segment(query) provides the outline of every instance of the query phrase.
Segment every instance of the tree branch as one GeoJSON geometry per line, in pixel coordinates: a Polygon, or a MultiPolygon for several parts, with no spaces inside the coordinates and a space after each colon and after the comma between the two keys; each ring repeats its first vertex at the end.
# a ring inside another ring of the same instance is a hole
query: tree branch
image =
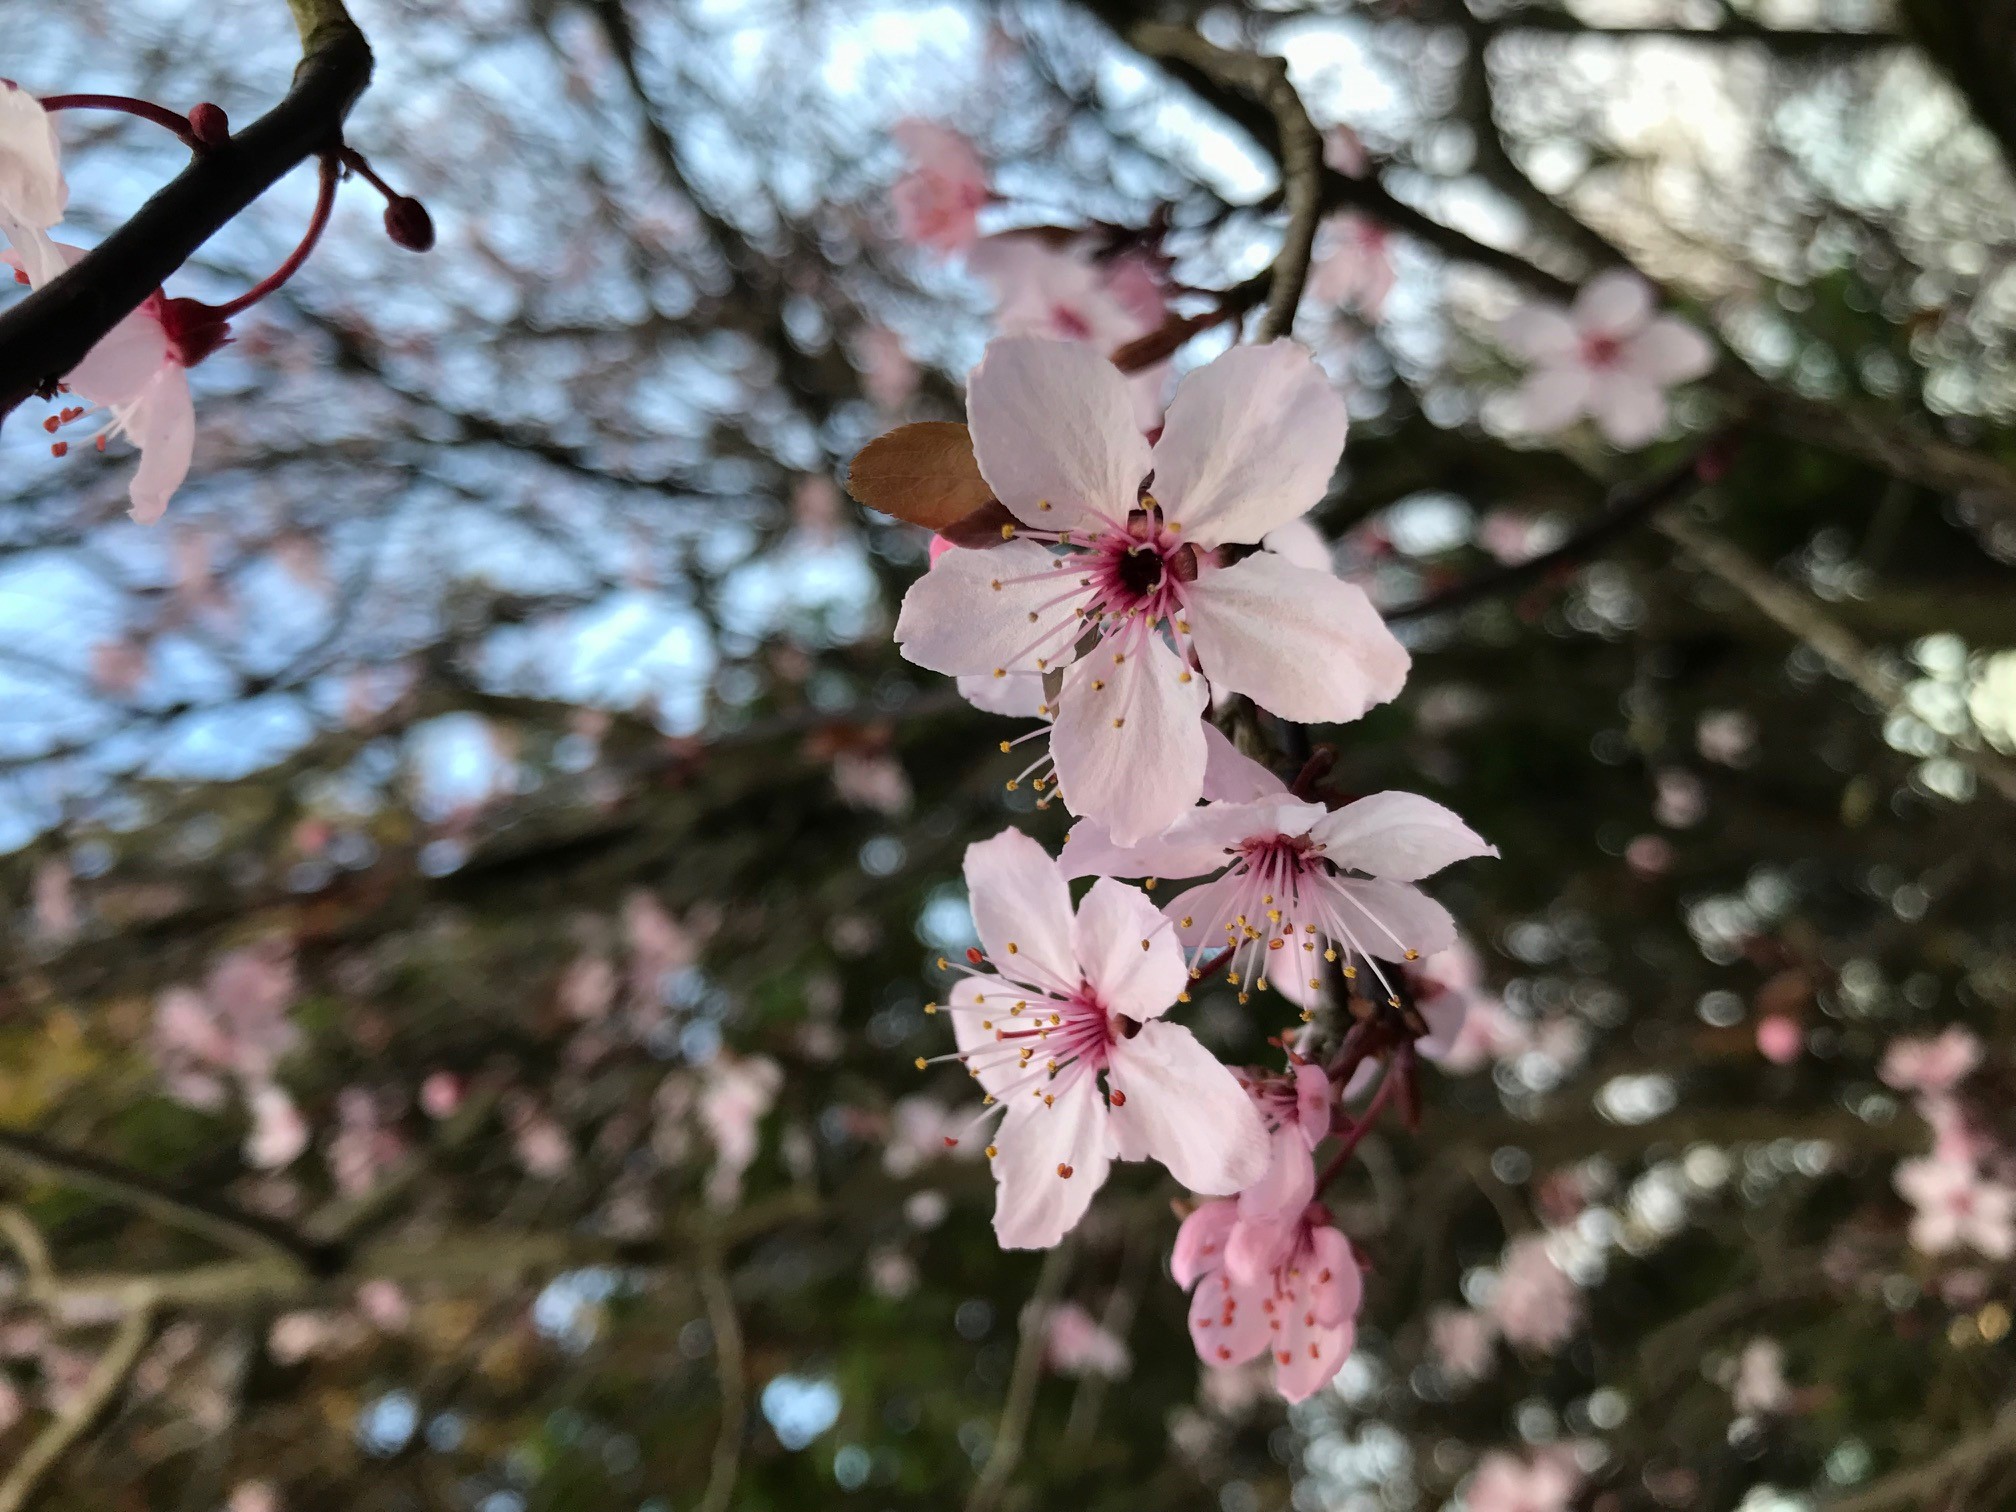
{"type": "Polygon", "coordinates": [[[73,1402],[35,1437],[0,1484],[0,1512],[21,1512],[65,1453],[87,1433],[125,1383],[153,1332],[154,1311],[151,1306],[140,1306],[128,1313],[120,1322],[110,1344],[92,1370],[73,1402]]]}
{"type": "Polygon", "coordinates": [[[1047,1253],[1032,1298],[1022,1314],[1020,1336],[999,1426],[987,1459],[966,1506],[966,1512],[990,1512],[998,1503],[1022,1456],[1042,1371],[1049,1314],[1061,1293],[1069,1273],[1073,1239],[1069,1235],[1047,1253]]]}
{"type": "Polygon", "coordinates": [[[738,1475],[747,1415],[747,1374],[739,1319],[718,1251],[711,1251],[697,1273],[700,1291],[705,1304],[713,1339],[722,1402],[721,1417],[705,1492],[698,1506],[698,1512],[729,1512],[738,1475]]]}
{"type": "Polygon", "coordinates": [[[0,420],[31,395],[48,390],[207,241],[297,164],[341,144],[342,122],[371,77],[371,49],[338,0],[289,0],[303,43],[303,57],[288,93],[278,105],[220,146],[205,150],[103,242],[57,278],[0,315],[0,420]]]}

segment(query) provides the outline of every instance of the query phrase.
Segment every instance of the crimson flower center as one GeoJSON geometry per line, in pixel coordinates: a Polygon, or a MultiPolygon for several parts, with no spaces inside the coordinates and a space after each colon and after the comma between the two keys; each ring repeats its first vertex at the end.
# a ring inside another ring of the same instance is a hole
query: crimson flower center
{"type": "Polygon", "coordinates": [[[1616,337],[1603,334],[1588,334],[1581,338],[1581,352],[1584,363],[1590,368],[1603,369],[1615,366],[1622,356],[1622,342],[1616,337]]]}

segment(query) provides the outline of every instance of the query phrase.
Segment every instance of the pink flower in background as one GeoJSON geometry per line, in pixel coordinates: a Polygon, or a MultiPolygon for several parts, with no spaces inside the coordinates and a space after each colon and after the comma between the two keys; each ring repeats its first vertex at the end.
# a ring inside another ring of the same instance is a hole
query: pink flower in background
{"type": "Polygon", "coordinates": [[[975,243],[977,213],[990,199],[985,165],[969,141],[957,132],[931,122],[912,118],[897,122],[890,134],[909,157],[913,166],[894,185],[891,192],[901,236],[910,243],[945,253],[961,252],[975,243]]]}
{"type": "MultiPolygon", "coordinates": [[[[1040,337],[1088,345],[1104,356],[1160,327],[1168,313],[1162,279],[1153,262],[1136,252],[1101,258],[1092,242],[1080,236],[1062,240],[1042,232],[1011,232],[983,239],[974,249],[968,265],[996,294],[995,329],[1001,337],[1040,337]]],[[[1161,424],[1170,368],[1166,361],[1127,377],[1135,423],[1145,434],[1161,424]]]]}
{"type": "Polygon", "coordinates": [[[1388,997],[1397,996],[1376,961],[1411,961],[1454,945],[1457,932],[1447,912],[1411,884],[1457,860],[1498,854],[1448,810],[1416,794],[1377,793],[1336,810],[1292,796],[1274,774],[1237,753],[1216,730],[1204,725],[1220,770],[1244,772],[1245,799],[1220,799],[1183,815],[1157,838],[1121,846],[1092,818],[1074,825],[1062,858],[1067,873],[1182,878],[1219,873],[1216,879],[1176,895],[1165,908],[1196,966],[1210,950],[1233,950],[1227,981],[1240,988],[1275,989],[1299,1004],[1318,991],[1322,962],[1344,958],[1347,977],[1362,960],[1378,975],[1388,997]]]}
{"type": "Polygon", "coordinates": [[[1094,351],[1067,343],[1007,338],[994,342],[969,383],[969,416],[979,469],[1021,527],[1020,538],[992,550],[950,552],[908,590],[896,634],[908,660],[954,677],[1067,668],[1050,743],[1060,793],[1072,812],[1101,820],[1117,844],[1132,845],[1168,828],[1201,794],[1207,752],[1200,716],[1211,688],[1244,693],[1283,719],[1349,721],[1399,692],[1409,659],[1359,588],[1260,551],[1231,566],[1217,566],[1216,546],[1255,542],[1322,499],[1344,440],[1344,405],[1304,349],[1285,342],[1235,347],[1183,380],[1152,450],[1134,424],[1124,378],[1094,351]]]}
{"type": "Polygon", "coordinates": [[[357,1289],[356,1302],[361,1315],[382,1332],[394,1333],[404,1331],[412,1322],[412,1307],[403,1289],[395,1282],[382,1278],[365,1282],[357,1289]]]}
{"type": "Polygon", "coordinates": [[[46,942],[60,944],[74,937],[81,927],[75,893],[73,872],[68,861],[61,856],[49,856],[36,863],[31,884],[31,914],[36,935],[46,942]]]}
{"type": "Polygon", "coordinates": [[[1934,1038],[1899,1038],[1888,1044],[1879,1071],[1879,1078],[1892,1089],[1930,1094],[1949,1093],[1980,1065],[1982,1049],[1979,1039],[1967,1028],[1955,1024],[1934,1038]]]}
{"type": "Polygon", "coordinates": [[[593,1023],[606,1017],[614,1003],[617,987],[616,973],[608,958],[598,953],[587,953],[575,958],[562,974],[557,995],[562,1012],[577,1023],[593,1023]]]}
{"type": "Polygon", "coordinates": [[[973,1146],[956,1138],[966,1119],[932,1097],[916,1094],[899,1099],[891,1108],[890,1131],[883,1155],[883,1167],[892,1177],[907,1177],[929,1161],[946,1154],[972,1154],[973,1146]]]}
{"type": "Polygon", "coordinates": [[[239,1482],[232,1490],[226,1504],[225,1512],[281,1512],[282,1504],[278,1495],[270,1483],[261,1480],[239,1482]]]}
{"type": "Polygon", "coordinates": [[[1900,1161],[1893,1178],[1897,1190],[1917,1210],[1909,1228],[1911,1244],[1926,1254],[1939,1255],[1966,1246],[1994,1259],[2005,1259],[2016,1252],[2016,1190],[1983,1178],[1974,1162],[1935,1156],[1900,1161]]]}
{"type": "Polygon", "coordinates": [[[1788,1064],[1798,1059],[1803,1047],[1803,1032],[1796,1020],[1784,1015],[1770,1015],[1757,1022],[1756,1037],[1759,1053],[1774,1064],[1788,1064]]]}
{"type": "Polygon", "coordinates": [[[1390,233],[1378,221],[1347,211],[1326,220],[1318,237],[1308,288],[1311,298],[1322,305],[1351,308],[1369,320],[1378,320],[1397,279],[1390,248],[1390,233]]]}
{"type": "Polygon", "coordinates": [[[1236,1367],[1267,1353],[1273,1364],[1276,1389],[1290,1402],[1303,1401],[1333,1378],[1351,1352],[1363,1281],[1348,1239],[1331,1225],[1321,1204],[1311,1204],[1292,1222],[1278,1229],[1272,1247],[1241,1252],[1239,1203],[1227,1200],[1205,1203],[1182,1222],[1171,1258],[1171,1271],[1179,1286],[1194,1287],[1189,1315],[1191,1338],[1201,1361],[1217,1369],[1236,1367]]]}
{"type": "Polygon", "coordinates": [[[422,1084],[419,1095],[419,1103],[426,1116],[437,1121],[449,1118],[460,1108],[465,1089],[460,1078],[447,1071],[436,1071],[428,1075],[422,1084]]]}
{"type": "Polygon", "coordinates": [[[782,1068],[766,1057],[739,1057],[723,1052],[707,1065],[696,1105],[698,1119],[716,1149],[716,1162],[709,1175],[706,1191],[709,1202],[718,1208],[731,1208],[739,1201],[743,1177],[759,1150],[759,1124],[774,1102],[783,1080],[782,1068]]]}
{"type": "Polygon", "coordinates": [[[1111,1380],[1123,1379],[1131,1372],[1132,1358],[1124,1342],[1102,1326],[1082,1306],[1069,1302],[1052,1307],[1045,1322],[1045,1347],[1047,1363],[1055,1373],[1078,1377],[1098,1376],[1111,1380]]]}
{"type": "Polygon", "coordinates": [[[964,869],[976,928],[994,973],[975,972],[956,983],[949,1002],[961,1061],[1005,1114],[990,1149],[997,1186],[995,1233],[1006,1248],[1048,1248],[1080,1220],[1115,1159],[1157,1159],[1192,1191],[1229,1195],[1255,1182],[1265,1170],[1269,1143],[1258,1114],[1236,1078],[1185,1030],[1162,1019],[1188,981],[1180,949],[1165,921],[1141,892],[1105,878],[1096,881],[1074,915],[1065,876],[1037,842],[1013,829],[967,847],[964,869]]]}
{"type": "Polygon", "coordinates": [[[1530,1234],[1513,1239],[1506,1247],[1499,1266],[1497,1284],[1486,1310],[1504,1337],[1513,1344],[1552,1353],[1571,1337],[1583,1318],[1580,1290],[1552,1258],[1544,1235],[1530,1234]]]}
{"type": "Polygon", "coordinates": [[[1731,1390],[1733,1406],[1738,1413],[1766,1415],[1783,1412],[1791,1403],[1791,1392],[1783,1373],[1784,1350],[1774,1339],[1758,1338],[1747,1344],[1739,1359],[1731,1390]]]}
{"type": "Polygon", "coordinates": [[[29,282],[39,286],[59,275],[66,265],[47,231],[61,220],[67,208],[69,192],[61,167],[61,149],[52,117],[33,96],[10,81],[0,79],[0,237],[13,247],[29,282]]]}
{"type": "Polygon", "coordinates": [[[405,1141],[383,1120],[377,1098],[366,1088],[354,1086],[342,1089],[337,1098],[338,1126],[326,1145],[327,1160],[337,1188],[346,1196],[357,1197],[369,1191],[405,1156],[405,1141]]]}
{"type": "Polygon", "coordinates": [[[1619,270],[1598,275],[1582,288],[1571,309],[1532,303],[1506,319],[1499,328],[1502,345],[1532,366],[1514,404],[1523,428],[1541,435],[1559,431],[1588,415],[1611,445],[1630,451],[1650,443],[1665,427],[1668,415],[1667,390],[1707,374],[1716,361],[1713,345],[1696,327],[1675,317],[1654,315],[1652,288],[1633,273],[1619,270]]]}
{"type": "Polygon", "coordinates": [[[1489,1316],[1467,1309],[1440,1306],[1431,1310],[1428,1319],[1430,1351],[1439,1369],[1454,1383],[1466,1384],[1481,1380],[1491,1369],[1498,1328],[1489,1316]]]}
{"type": "Polygon", "coordinates": [[[194,1106],[215,1109],[225,1101],[225,1078],[235,1078],[248,1088],[271,1081],[281,1059],[294,1048],[300,1036],[286,1016],[297,992],[291,945],[277,939],[227,952],[212,968],[201,990],[182,986],[168,988],[157,997],[151,1047],[171,1095],[194,1106]]]}
{"type": "Polygon", "coordinates": [[[1580,1473],[1565,1453],[1544,1451],[1527,1461],[1500,1450],[1484,1455],[1463,1493],[1464,1512],[1565,1512],[1581,1483],[1580,1473]]]}
{"type": "Polygon", "coordinates": [[[695,933],[683,927],[651,892],[637,888],[625,898],[622,919],[625,939],[629,952],[629,991],[640,1018],[655,1019],[663,1004],[669,979],[697,962],[700,942],[695,933]]]}
{"type": "Polygon", "coordinates": [[[243,1148],[246,1162],[258,1170],[278,1170],[292,1163],[308,1148],[310,1137],[307,1122],[289,1094],[275,1083],[262,1083],[251,1088],[246,1096],[253,1123],[243,1148]]]}
{"type": "Polygon", "coordinates": [[[842,750],[834,755],[832,768],[835,790],[850,807],[894,817],[901,816],[909,810],[914,796],[907,774],[901,763],[890,753],[842,750]]]}
{"type": "Polygon", "coordinates": [[[1526,1038],[1517,1022],[1509,1018],[1484,978],[1482,960],[1468,938],[1460,934],[1448,948],[1402,966],[1415,1007],[1429,1031],[1415,1043],[1417,1052],[1449,1073],[1464,1074],[1525,1047],[1526,1038]]]}
{"type": "Polygon", "coordinates": [[[573,1168],[575,1157],[573,1145],[565,1131],[551,1115],[535,1108],[511,1120],[514,1153],[528,1174],[543,1180],[557,1180],[573,1168]]]}
{"type": "Polygon", "coordinates": [[[916,392],[919,384],[919,370],[897,333],[883,326],[871,326],[860,332],[854,344],[854,360],[862,373],[864,387],[871,401],[885,413],[900,410],[916,392]]]}

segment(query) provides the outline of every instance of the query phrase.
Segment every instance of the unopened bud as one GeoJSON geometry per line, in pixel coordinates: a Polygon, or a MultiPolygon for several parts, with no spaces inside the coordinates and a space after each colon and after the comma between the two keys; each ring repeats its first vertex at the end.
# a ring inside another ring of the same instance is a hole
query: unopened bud
{"type": "Polygon", "coordinates": [[[219,147],[225,145],[231,136],[227,113],[217,104],[206,102],[197,105],[188,114],[191,130],[198,141],[207,147],[219,147]]]}
{"type": "Polygon", "coordinates": [[[423,205],[411,197],[400,196],[389,199],[384,215],[387,234],[394,243],[410,251],[423,252],[431,250],[435,243],[435,233],[431,218],[423,205]]]}

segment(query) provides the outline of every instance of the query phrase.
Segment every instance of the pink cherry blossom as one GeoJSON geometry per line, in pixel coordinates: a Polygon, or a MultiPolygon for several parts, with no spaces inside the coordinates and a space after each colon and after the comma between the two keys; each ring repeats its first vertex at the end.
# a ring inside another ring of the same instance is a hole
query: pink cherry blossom
{"type": "Polygon", "coordinates": [[[1798,1059],[1803,1047],[1804,1035],[1796,1020],[1784,1015],[1769,1015],[1757,1023],[1756,1036],[1759,1053],[1774,1064],[1788,1064],[1798,1059]]]}
{"type": "Polygon", "coordinates": [[[1449,1073],[1464,1074],[1495,1058],[1525,1048],[1525,1037],[1485,981],[1481,957],[1468,939],[1460,934],[1450,946],[1403,967],[1413,1003],[1429,1032],[1416,1042],[1417,1052],[1449,1073]]]}
{"type": "Polygon", "coordinates": [[[152,1048],[170,1094],[191,1105],[214,1109],[224,1103],[226,1078],[235,1078],[248,1088],[270,1081],[281,1059],[295,1047],[299,1033],[285,1017],[297,991],[291,949],[284,941],[273,940],[227,952],[212,968],[201,991],[184,986],[167,988],[156,1000],[152,1048]]]}
{"type": "Polygon", "coordinates": [[[1045,1322],[1045,1357],[1051,1369],[1060,1374],[1078,1377],[1098,1376],[1111,1380],[1123,1379],[1131,1372],[1132,1360],[1125,1343],[1105,1328],[1082,1307],[1074,1303],[1063,1303],[1051,1309],[1045,1322]]]}
{"type": "Polygon", "coordinates": [[[1278,1227],[1295,1221],[1316,1193],[1312,1152],[1330,1133],[1332,1117],[1331,1083],[1321,1068],[1310,1062],[1297,1060],[1285,1076],[1250,1070],[1239,1074],[1270,1137],[1268,1165],[1259,1179],[1241,1191],[1237,1200],[1241,1223],[1234,1243],[1273,1247],[1279,1241],[1278,1227]]]}
{"type": "Polygon", "coordinates": [[[1267,1352],[1272,1359],[1276,1389],[1289,1402],[1303,1401],[1333,1378],[1351,1352],[1363,1279],[1347,1238],[1329,1222],[1323,1206],[1313,1203],[1280,1231],[1271,1249],[1243,1249],[1237,1242],[1242,1225],[1237,1201],[1223,1200],[1203,1204],[1180,1226],[1171,1260],[1171,1272],[1180,1286],[1195,1287],[1188,1316],[1192,1340],[1200,1359],[1216,1369],[1237,1367],[1267,1352]]]}
{"type": "Polygon", "coordinates": [[[707,1065],[696,1105],[697,1116],[716,1150],[716,1162],[709,1175],[706,1192],[709,1202],[718,1208],[731,1208],[739,1201],[743,1177],[759,1150],[759,1124],[772,1105],[784,1079],[780,1066],[766,1057],[739,1057],[723,1052],[707,1065]]]}
{"type": "Polygon", "coordinates": [[[1731,1388],[1732,1404],[1738,1413],[1767,1415],[1782,1412],[1791,1404],[1791,1392],[1783,1374],[1784,1350],[1775,1340],[1760,1338],[1751,1340],[1745,1347],[1739,1359],[1731,1388]]]}
{"type": "Polygon", "coordinates": [[[1253,541],[1308,511],[1326,492],[1346,428],[1343,404],[1304,349],[1287,342],[1235,347],[1183,380],[1152,449],[1134,426],[1124,378],[1093,350],[1065,343],[1007,338],[993,343],[969,384],[969,416],[980,472],[1021,525],[1018,538],[990,551],[952,551],[910,588],[896,634],[910,661],[955,676],[1066,669],[1050,745],[1061,795],[1072,812],[1101,820],[1117,844],[1132,845],[1166,829],[1200,797],[1207,755],[1200,716],[1210,691],[1241,692],[1285,720],[1349,721],[1399,692],[1409,658],[1358,587],[1260,551],[1222,567],[1214,548],[1253,541]]]}
{"type": "Polygon", "coordinates": [[[1911,1244],[1926,1254],[1939,1255],[1966,1246],[1994,1259],[2005,1259],[2016,1252],[2016,1189],[1983,1178],[1974,1162],[1935,1156],[1900,1161],[1893,1178],[1897,1190],[1917,1210],[1910,1226],[1911,1244]]]}
{"type": "Polygon", "coordinates": [[[1508,1243],[1498,1269],[1497,1284],[1486,1309],[1502,1334],[1512,1344],[1552,1353],[1567,1341],[1581,1324],[1582,1302],[1580,1290],[1552,1258],[1545,1235],[1526,1234],[1508,1243]]]}
{"type": "Polygon", "coordinates": [[[247,1099],[253,1122],[244,1147],[244,1156],[249,1165],[260,1170],[278,1170],[292,1163],[308,1148],[310,1137],[307,1122],[289,1094],[276,1084],[268,1082],[253,1086],[248,1092],[247,1099]]]}
{"type": "Polygon", "coordinates": [[[886,327],[874,326],[861,331],[854,344],[854,359],[862,373],[863,385],[871,401],[881,410],[892,413],[901,409],[917,391],[920,376],[916,362],[911,358],[899,335],[886,327]]]}
{"type": "Polygon", "coordinates": [[[968,847],[964,866],[974,922],[986,953],[969,952],[977,968],[954,986],[949,1006],[959,1048],[955,1056],[981,1084],[991,1110],[981,1118],[1004,1115],[989,1150],[997,1187],[995,1233],[1005,1248],[1048,1248],[1081,1219],[1115,1159],[1156,1159],[1191,1190],[1214,1195],[1235,1193],[1261,1178],[1269,1145],[1257,1111],[1236,1078],[1184,1029],[1163,1020],[1189,978],[1169,924],[1140,891],[1102,877],[1073,914],[1065,875],[1036,842],[1012,829],[968,847]],[[976,969],[991,957],[993,973],[976,969]]]}
{"type": "Polygon", "coordinates": [[[928,1161],[947,1154],[973,1153],[972,1143],[959,1141],[957,1134],[968,1120],[933,1098],[919,1094],[900,1098],[890,1109],[890,1131],[883,1155],[884,1170],[897,1178],[908,1177],[928,1161]]]}
{"type": "Polygon", "coordinates": [[[1524,307],[1501,324],[1500,337],[1507,349],[1532,365],[1514,404],[1524,428],[1541,435],[1563,429],[1587,415],[1614,447],[1634,450],[1656,439],[1668,421],[1667,390],[1706,374],[1714,366],[1714,347],[1696,327],[1675,317],[1654,315],[1652,288],[1632,272],[1617,270],[1598,275],[1582,288],[1570,310],[1540,303],[1524,307]]]}
{"type": "Polygon", "coordinates": [[[428,1117],[438,1121],[451,1117],[461,1106],[465,1090],[460,1078],[448,1071],[435,1071],[428,1075],[420,1087],[419,1102],[422,1110],[428,1117]]]}
{"type": "Polygon", "coordinates": [[[1371,321],[1379,318],[1397,279],[1390,248],[1390,233],[1378,221],[1347,211],[1325,221],[1317,241],[1308,288],[1310,297],[1321,305],[1350,308],[1371,321]]]}
{"type": "Polygon", "coordinates": [[[0,79],[0,237],[13,247],[29,281],[38,286],[56,277],[66,265],[47,232],[63,218],[70,194],[61,167],[61,150],[52,117],[33,96],[10,81],[0,79]]]}
{"type": "Polygon", "coordinates": [[[1467,1384],[1480,1380],[1490,1371],[1498,1329],[1488,1315],[1466,1309],[1440,1306],[1431,1310],[1428,1318],[1429,1349],[1442,1373],[1454,1383],[1467,1384]]]}
{"type": "Polygon", "coordinates": [[[343,1089],[337,1099],[338,1124],[326,1147],[327,1161],[339,1192],[355,1198],[369,1192],[405,1156],[406,1144],[397,1131],[383,1119],[377,1098],[366,1088],[354,1086],[343,1089]]]}
{"type": "Polygon", "coordinates": [[[890,191],[902,237],[912,244],[947,253],[963,251],[975,241],[977,213],[990,199],[985,166],[970,142],[959,133],[931,122],[912,118],[897,122],[890,134],[909,157],[912,165],[890,191]]]}
{"type": "Polygon", "coordinates": [[[1485,1454],[1463,1492],[1464,1512],[1565,1512],[1582,1481],[1571,1459],[1561,1452],[1544,1452],[1530,1459],[1521,1459],[1501,1450],[1485,1454]]]}
{"type": "MultiPolygon", "coordinates": [[[[978,242],[967,262],[971,271],[989,285],[996,295],[995,327],[1001,337],[1041,337],[1088,345],[1104,356],[1160,327],[1168,313],[1162,280],[1153,262],[1136,252],[1101,258],[1095,243],[1085,236],[1061,240],[1044,232],[1008,232],[978,242]]],[[[1164,361],[1127,378],[1136,427],[1147,433],[1161,424],[1170,366],[1164,361]]]]}
{"type": "MultiPolygon", "coordinates": [[[[114,327],[63,380],[64,388],[98,406],[107,418],[81,441],[103,445],[112,438],[125,437],[140,451],[140,463],[129,485],[132,518],[139,524],[155,524],[186,477],[193,458],[195,427],[193,404],[186,371],[225,340],[224,326],[202,322],[201,307],[187,300],[170,300],[158,291],[114,327]]],[[[59,243],[54,246],[65,268],[82,258],[83,249],[59,243]]],[[[60,412],[64,424],[86,417],[91,411],[77,409],[60,412]]],[[[36,281],[22,258],[9,258],[30,282],[36,281]]],[[[52,449],[61,455],[80,440],[60,439],[52,449]]]]}
{"type": "Polygon", "coordinates": [[[1319,988],[1321,963],[1342,958],[1347,976],[1368,963],[1390,997],[1398,997],[1378,961],[1412,961],[1454,945],[1457,931],[1448,914],[1411,883],[1461,858],[1498,855],[1448,810],[1418,795],[1390,792],[1371,795],[1337,810],[1291,796],[1274,775],[1235,752],[1214,729],[1207,736],[1223,769],[1244,762],[1251,796],[1242,801],[1218,800],[1184,815],[1159,837],[1130,846],[1116,845],[1096,820],[1082,820],[1071,832],[1062,860],[1068,873],[1180,878],[1220,873],[1216,879],[1178,894],[1165,907],[1195,965],[1211,950],[1232,950],[1227,982],[1242,989],[1278,990],[1303,1003],[1319,988]]]}
{"type": "Polygon", "coordinates": [[[1955,1024],[1933,1039],[1898,1038],[1889,1043],[1879,1070],[1880,1080],[1896,1090],[1936,1094],[1950,1092],[1977,1068],[1981,1059],[1981,1041],[1967,1028],[1955,1024]]]}

